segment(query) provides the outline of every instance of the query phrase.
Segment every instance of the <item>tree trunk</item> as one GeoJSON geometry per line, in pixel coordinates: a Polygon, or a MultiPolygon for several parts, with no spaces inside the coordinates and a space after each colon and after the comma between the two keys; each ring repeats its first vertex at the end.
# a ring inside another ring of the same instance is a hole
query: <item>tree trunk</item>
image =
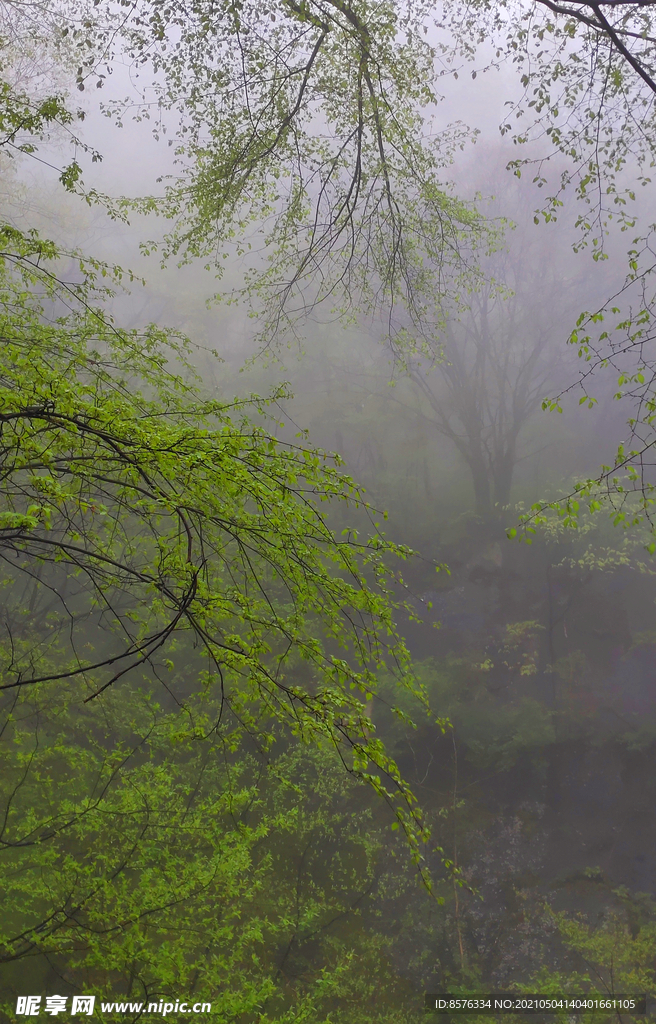
{"type": "Polygon", "coordinates": [[[476,514],[485,520],[490,519],[493,511],[492,504],[490,482],[487,468],[482,459],[468,459],[474,487],[475,508],[476,514]]]}
{"type": "Polygon", "coordinates": [[[495,463],[492,470],[493,480],[493,486],[494,504],[500,506],[507,506],[510,501],[511,490],[515,464],[515,445],[512,444],[495,463]]]}

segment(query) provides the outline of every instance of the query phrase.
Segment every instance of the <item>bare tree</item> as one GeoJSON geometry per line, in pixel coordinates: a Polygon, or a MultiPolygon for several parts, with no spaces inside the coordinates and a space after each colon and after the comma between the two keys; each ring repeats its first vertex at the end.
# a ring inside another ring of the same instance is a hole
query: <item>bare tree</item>
{"type": "Polygon", "coordinates": [[[521,434],[548,394],[564,378],[565,342],[579,307],[581,279],[563,272],[562,263],[550,249],[537,249],[526,236],[512,250],[490,257],[487,280],[469,296],[469,308],[449,318],[442,333],[422,354],[408,363],[409,374],[421,398],[421,408],[435,431],[452,441],[468,468],[473,484],[476,513],[487,522],[497,517],[495,510],[509,503],[521,434]]]}

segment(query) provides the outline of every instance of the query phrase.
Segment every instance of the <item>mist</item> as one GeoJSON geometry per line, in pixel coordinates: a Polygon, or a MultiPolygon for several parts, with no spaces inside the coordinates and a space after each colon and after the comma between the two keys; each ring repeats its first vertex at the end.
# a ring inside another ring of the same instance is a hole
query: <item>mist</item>
{"type": "MultiPolygon", "coordinates": [[[[416,22],[372,20],[369,50],[350,26],[295,107],[284,91],[301,78],[290,54],[337,31],[320,4],[213,13],[226,36],[188,36],[201,4],[159,30],[156,12],[123,38],[118,9],[102,0],[86,13],[44,7],[42,30],[9,3],[0,48],[7,92],[2,149],[3,381],[2,640],[2,800],[6,919],[0,938],[0,1013],[8,1022],[44,1012],[127,1020],[209,1014],[222,1024],[413,1024],[437,999],[540,993],[539,1018],[572,1020],[565,1000],[656,996],[656,832],[653,758],[656,747],[656,584],[653,502],[652,189],[641,185],[649,142],[605,135],[615,170],[560,145],[579,108],[558,112],[556,74],[531,123],[532,74],[483,27],[457,36],[458,4],[416,22]],[[241,47],[252,134],[242,128],[230,62],[241,47]],[[261,47],[284,72],[269,99],[261,47]],[[366,92],[364,68],[374,52],[380,77],[366,92]],[[53,117],[38,105],[55,94],[62,106],[53,117]],[[188,45],[183,71],[173,62],[188,45]]],[[[557,52],[565,67],[589,51],[573,30],[557,52]]],[[[639,1012],[595,1003],[595,1019],[643,1019],[639,1012]]],[[[441,1018],[495,1016],[450,1003],[441,1018]]]]}

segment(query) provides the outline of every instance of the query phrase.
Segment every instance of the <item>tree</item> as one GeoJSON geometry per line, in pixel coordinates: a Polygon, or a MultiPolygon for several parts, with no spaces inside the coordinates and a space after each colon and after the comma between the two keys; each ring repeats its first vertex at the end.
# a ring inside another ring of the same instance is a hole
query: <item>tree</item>
{"type": "Polygon", "coordinates": [[[430,411],[429,417],[432,428],[452,441],[469,469],[474,491],[475,511],[486,523],[495,518],[501,508],[509,504],[520,435],[530,418],[540,407],[548,382],[554,373],[552,340],[553,324],[541,299],[549,297],[544,292],[537,298],[530,284],[528,288],[516,285],[511,296],[503,296],[494,285],[485,285],[471,295],[471,308],[455,321],[448,322],[433,365],[424,360],[412,360],[410,376],[430,411]]]}
{"type": "Polygon", "coordinates": [[[509,109],[500,130],[511,134],[514,142],[530,148],[525,158],[520,156],[510,164],[516,170],[527,165],[536,167],[536,183],[548,185],[543,169],[553,160],[562,174],[557,181],[557,189],[542,206],[548,217],[557,215],[561,206],[560,195],[573,184],[584,207],[577,224],[599,254],[603,251],[604,237],[611,219],[632,229],[636,219],[626,201],[635,199],[635,183],[649,180],[633,173],[632,161],[636,159],[639,170],[650,166],[654,147],[653,105],[655,89],[653,3],[615,3],[611,0],[575,3],[532,0],[517,5],[504,2],[492,7],[483,2],[465,6],[456,1],[447,5],[444,25],[453,31],[460,54],[470,60],[483,42],[495,48],[495,61],[511,61],[520,73],[521,97],[507,103],[509,109]],[[628,169],[631,177],[623,188],[622,173],[628,169]]]}
{"type": "MultiPolygon", "coordinates": [[[[78,88],[100,83],[98,57],[107,60],[122,46],[149,78],[143,95],[136,100],[142,116],[150,116],[153,94],[158,108],[156,135],[171,133],[181,172],[168,177],[163,196],[110,205],[117,216],[132,209],[159,213],[173,223],[161,245],[154,240],[146,247],[183,260],[204,259],[220,273],[225,258],[233,252],[248,264],[244,293],[264,309],[263,343],[271,340],[314,307],[324,302],[350,316],[354,310],[387,311],[393,331],[396,308],[401,305],[419,328],[442,289],[444,272],[466,271],[464,256],[484,226],[472,206],[456,200],[440,179],[454,147],[461,145],[467,134],[462,124],[442,132],[439,150],[429,143],[421,111],[436,100],[431,86],[433,49],[423,38],[423,8],[372,8],[339,2],[223,5],[209,12],[203,3],[137,4],[125,18],[118,5],[105,4],[75,28],[81,40],[89,43],[89,56],[78,71],[78,88]],[[263,248],[267,262],[262,270],[260,254],[263,248]]],[[[112,102],[106,111],[121,120],[126,106],[112,102]]]]}
{"type": "Polygon", "coordinates": [[[246,418],[246,410],[264,411],[259,400],[228,405],[206,400],[169,363],[177,340],[154,326],[143,332],[119,330],[91,302],[90,267],[82,261],[86,282],[63,290],[47,263],[58,255],[53,245],[4,229],[0,296],[2,359],[0,423],[3,484],[0,543],[6,588],[4,693],[76,679],[89,702],[131,673],[154,672],[182,707],[187,687],[169,683],[177,671],[174,655],[181,637],[193,642],[195,675],[221,694],[220,721],[230,722],[234,743],[251,734],[266,748],[276,719],[308,742],[321,736],[353,749],[356,761],[348,766],[385,793],[380,777],[365,770],[369,760],[401,786],[408,811],[414,800],[380,745],[368,732],[368,720],[354,687],[372,699],[378,667],[390,660],[409,684],[407,651],[393,624],[392,574],[385,564],[386,554],[407,555],[376,532],[362,541],[354,530],[335,537],[318,503],[336,500],[370,511],[354,486],[324,454],[296,444],[285,445],[246,418]],[[71,309],[49,312],[46,302],[56,305],[68,293],[71,309]],[[36,297],[34,288],[45,289],[46,300],[36,297]]]}
{"type": "MultiPolygon", "coordinates": [[[[316,304],[327,301],[348,318],[363,310],[385,312],[388,334],[406,354],[444,328],[444,297],[461,294],[476,276],[470,250],[487,237],[481,216],[455,199],[442,180],[454,147],[467,137],[460,127],[431,139],[430,118],[438,96],[439,78],[457,70],[459,58],[473,58],[482,42],[496,46],[496,59],[518,64],[524,96],[501,127],[528,150],[510,163],[518,175],[525,164],[536,165],[535,182],[550,193],[540,209],[548,221],[562,214],[563,192],[572,185],[582,204],[577,222],[580,246],[590,243],[596,260],[606,257],[606,238],[613,218],[622,230],[635,229],[635,174],[626,185],[622,174],[652,161],[652,5],[530,3],[498,6],[447,4],[438,19],[422,3],[373,9],[366,3],[271,4],[207,9],[192,1],[136,5],[127,12],[109,1],[78,17],[63,5],[50,18],[55,39],[74,38],[78,52],[87,53],[78,68],[78,87],[104,84],[114,55],[128,53],[145,81],[143,97],[108,106],[120,118],[131,105],[139,118],[152,116],[154,95],[158,112],[154,133],[171,135],[181,172],[167,183],[163,197],[109,204],[116,216],[133,208],[162,214],[173,223],[160,247],[163,258],[205,259],[219,270],[229,253],[258,253],[246,280],[245,292],[264,309],[263,342],[267,343],[316,304]],[[556,158],[566,158],[553,191],[545,165],[556,158]],[[268,263],[257,266],[262,248],[268,263]]],[[[629,355],[633,373],[643,373],[644,342],[651,342],[650,241],[647,235],[632,245],[627,279],[616,326],[631,335],[630,352],[620,339],[612,348],[629,355]]],[[[638,451],[652,444],[647,421],[643,425],[638,451]]],[[[612,313],[599,309],[582,320],[593,325],[612,313]]],[[[91,190],[85,193],[90,201],[102,198],[91,190]]],[[[593,359],[607,365],[608,352],[593,359]]]]}
{"type": "MultiPolygon", "coordinates": [[[[553,928],[568,955],[569,963],[565,971],[544,966],[534,977],[533,986],[543,993],[585,994],[600,1000],[610,1000],[621,995],[652,997],[655,983],[654,968],[655,934],[654,930],[653,905],[646,894],[632,894],[623,888],[615,891],[597,916],[594,926],[583,913],[575,917],[546,906],[542,925],[553,928]]],[[[596,1012],[597,1019],[608,1020],[618,1017],[618,1009],[611,1005],[596,1012]]],[[[639,1018],[641,1012],[623,1006],[621,1013],[630,1019],[639,1018]]],[[[591,869],[586,872],[591,881],[601,881],[598,873],[591,869]]],[[[566,1015],[562,1010],[559,1016],[564,1020],[566,1015]]]]}
{"type": "MultiPolygon", "coordinates": [[[[547,395],[559,382],[572,380],[574,363],[558,345],[560,332],[567,332],[569,318],[576,317],[583,292],[591,290],[589,277],[580,266],[565,262],[553,243],[528,226],[532,197],[520,182],[500,178],[496,201],[486,203],[490,216],[512,208],[518,223],[506,231],[506,247],[480,261],[482,279],[470,291],[463,309],[453,305],[442,329],[424,340],[419,352],[393,352],[413,384],[412,406],[432,433],[446,437],[456,448],[467,467],[473,485],[475,513],[488,524],[498,520],[502,508],[510,503],[516,462],[524,455],[521,448],[522,435],[547,395]]],[[[487,185],[495,185],[488,151],[486,165],[487,185]]]]}
{"type": "Polygon", "coordinates": [[[653,97],[651,4],[570,4],[536,0],[518,5],[447,4],[437,13],[423,3],[372,5],[367,2],[273,0],[266,5],[222,5],[209,11],[194,0],[172,0],[155,5],[137,3],[127,12],[112,2],[98,4],[94,15],[62,17],[89,54],[78,69],[78,88],[103,84],[113,55],[123,46],[146,81],[142,95],[108,110],[117,114],[136,104],[138,117],[148,117],[157,103],[156,135],[172,134],[181,169],[160,204],[154,199],[145,205],[175,220],[162,252],[221,260],[226,242],[266,218],[263,235],[270,264],[256,285],[281,315],[309,302],[335,298],[341,293],[348,306],[368,294],[367,304],[405,302],[416,315],[419,330],[446,269],[461,266],[462,233],[476,224],[475,213],[451,199],[442,179],[454,147],[469,135],[462,125],[432,136],[431,119],[443,76],[456,73],[459,58],[473,59],[482,43],[496,46],[495,64],[504,59],[518,64],[526,101],[514,104],[502,131],[511,133],[513,115],[520,123],[513,137],[519,145],[547,138],[550,151],[513,160],[514,167],[563,155],[573,164],[543,208],[553,218],[560,207],[559,190],[573,182],[590,213],[578,222],[585,237],[597,231],[594,247],[601,253],[609,204],[625,227],[634,223],[625,201],[634,191],[614,184],[630,157],[648,165],[654,148],[650,118],[653,97]]]}
{"type": "MultiPolygon", "coordinates": [[[[155,117],[155,135],[168,135],[180,163],[161,196],[115,203],[87,189],[86,199],[106,201],[114,215],[126,217],[131,209],[161,213],[171,224],[163,240],[147,243],[165,259],[203,259],[218,272],[231,252],[250,262],[244,292],[264,315],[260,339],[267,346],[323,301],[345,318],[384,311],[388,335],[403,355],[417,351],[444,328],[446,298],[463,297],[480,274],[473,251],[494,241],[476,209],[458,201],[444,179],[454,148],[470,136],[461,125],[436,135],[430,123],[443,81],[491,44],[496,65],[504,60],[518,65],[523,98],[513,98],[500,130],[525,150],[509,163],[518,175],[529,165],[547,197],[536,207],[535,219],[562,217],[564,194],[572,187],[579,201],[577,246],[589,246],[596,261],[605,259],[612,225],[639,235],[630,245],[628,275],[618,297],[582,315],[585,327],[570,339],[599,368],[626,356],[619,378],[641,376],[646,387],[621,392],[636,405],[635,421],[617,460],[620,470],[633,449],[638,461],[650,450],[653,367],[644,353],[653,337],[650,233],[638,234],[635,181],[645,184],[654,149],[653,4],[575,3],[534,0],[518,5],[446,4],[437,15],[422,3],[378,6],[329,0],[297,4],[287,1],[207,7],[192,0],[135,5],[128,10],[107,0],[79,18],[64,6],[58,11],[58,39],[68,33],[84,56],[78,67],[78,88],[104,84],[116,55],[129,56],[145,85],[141,96],[106,107],[119,121],[131,107],[138,118],[155,117]]],[[[650,477],[639,469],[638,498],[650,495],[650,477]]],[[[612,484],[604,500],[618,493],[612,484]]]]}
{"type": "MultiPolygon", "coordinates": [[[[276,720],[306,743],[325,739],[336,746],[348,771],[369,782],[386,800],[402,794],[397,817],[414,845],[423,831],[415,799],[371,730],[362,699],[372,699],[380,666],[393,663],[411,688],[407,649],[394,627],[393,594],[397,576],[386,560],[409,552],[388,543],[372,519],[374,512],[331,457],[299,443],[284,444],[248,417],[266,415],[265,401],[222,403],[206,399],[194,383],[185,339],[154,325],[126,331],[110,320],[102,304],[125,273],[77,252],[66,252],[35,234],[5,226],[0,232],[0,464],[2,475],[0,542],[5,597],[2,683],[5,695],[50,684],[55,701],[59,687],[75,680],[89,702],[127,678],[148,679],[154,674],[180,707],[187,707],[188,684],[174,656],[183,647],[195,677],[221,694],[219,722],[228,728],[236,747],[247,737],[268,749],[276,720]],[[362,540],[354,528],[336,536],[321,505],[336,501],[363,514],[372,536],[362,540]]],[[[2,114],[6,128],[22,150],[34,151],[52,128],[73,120],[61,96],[38,101],[6,84],[2,114]]],[[[62,172],[68,186],[77,173],[74,163],[62,172]]]]}
{"type": "MultiPolygon", "coordinates": [[[[375,928],[375,900],[408,884],[389,870],[381,828],[357,784],[344,773],[334,751],[299,746],[283,751],[281,743],[267,763],[255,753],[231,754],[226,733],[219,728],[200,742],[197,717],[159,705],[155,694],[126,685],[85,706],[69,682],[55,706],[46,685],[16,694],[11,719],[4,722],[1,786],[4,919],[0,933],[0,962],[3,974],[3,1019],[13,1020],[17,996],[27,990],[64,995],[94,993],[96,1015],[108,1021],[116,1016],[102,1004],[124,1003],[121,1017],[140,1020],[149,1003],[208,1003],[217,1021],[323,1019],[404,1022],[414,1018],[403,983],[388,970],[385,939],[375,928]]],[[[197,694],[204,718],[210,719],[220,711],[216,696],[197,694]]]]}
{"type": "MultiPolygon", "coordinates": [[[[381,958],[382,940],[344,941],[330,932],[333,917],[348,918],[369,895],[378,840],[361,834],[362,815],[333,815],[328,805],[365,781],[391,804],[421,870],[420,841],[428,838],[415,798],[374,733],[362,699],[372,700],[381,668],[393,664],[409,689],[423,693],[410,679],[407,650],[394,625],[394,587],[401,581],[388,559],[409,554],[386,541],[360,493],[331,457],[301,442],[282,444],[268,428],[268,404],[259,398],[224,404],[204,397],[189,365],[189,342],[160,326],[124,330],[109,318],[104,303],[124,277],[122,270],[5,224],[0,231],[0,584],[3,594],[0,691],[3,900],[10,911],[0,939],[1,962],[32,967],[37,992],[51,969],[75,992],[90,985],[109,997],[119,979],[125,995],[158,1001],[181,985],[199,993],[232,984],[219,1008],[224,1020],[261,1011],[276,1019],[321,1018],[338,1004],[346,1023],[353,999],[375,995],[359,968],[381,958]],[[273,884],[283,873],[283,838],[305,843],[308,891],[273,884]],[[367,516],[371,537],[335,533],[322,507],[337,503],[367,516]],[[305,823],[295,803],[314,756],[316,804],[305,823]],[[349,873],[339,846],[327,860],[328,835],[363,852],[362,873],[349,873]],[[320,849],[327,878],[318,878],[308,850],[320,849]],[[285,972],[296,959],[303,961],[302,981],[285,972]]],[[[61,97],[34,104],[26,94],[8,88],[4,120],[39,143],[68,110],[61,97]]]]}

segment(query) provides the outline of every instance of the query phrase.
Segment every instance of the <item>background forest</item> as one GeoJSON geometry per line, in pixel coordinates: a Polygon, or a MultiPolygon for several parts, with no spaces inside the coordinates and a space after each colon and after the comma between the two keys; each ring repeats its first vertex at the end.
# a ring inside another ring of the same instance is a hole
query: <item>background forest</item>
{"type": "Polygon", "coordinates": [[[74,995],[95,994],[97,1019],[140,1021],[148,1005],[201,1003],[220,1024],[406,1024],[425,1019],[424,992],[656,993],[655,619],[653,266],[654,46],[652,3],[455,2],[110,0],[0,3],[0,761],[0,1013],[7,1022],[53,1010],[46,999],[61,995],[68,1021],[74,995]],[[19,1002],[28,993],[42,998],[36,1011],[19,1002]]]}

